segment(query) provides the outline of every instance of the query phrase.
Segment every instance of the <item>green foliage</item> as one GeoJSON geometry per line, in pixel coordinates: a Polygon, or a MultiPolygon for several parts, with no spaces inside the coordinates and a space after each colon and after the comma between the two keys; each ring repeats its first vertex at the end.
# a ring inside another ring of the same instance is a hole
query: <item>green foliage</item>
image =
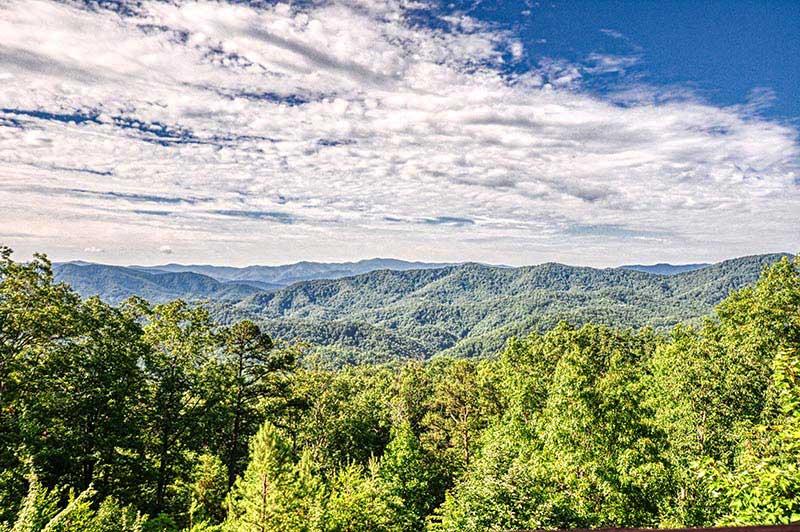
{"type": "Polygon", "coordinates": [[[44,487],[34,475],[29,480],[29,485],[27,494],[22,502],[12,528],[13,532],[37,532],[43,530],[46,525],[60,512],[58,507],[60,498],[59,494],[54,490],[49,490],[44,487]]]}
{"type": "Polygon", "coordinates": [[[385,449],[380,462],[378,474],[385,484],[390,495],[401,501],[396,522],[404,530],[421,530],[424,526],[424,518],[432,511],[435,500],[431,495],[434,491],[434,475],[428,455],[424,451],[418,439],[406,422],[394,428],[393,437],[385,449]]]}
{"type": "Polygon", "coordinates": [[[402,530],[402,519],[396,513],[394,509],[402,505],[402,500],[388,489],[387,485],[380,477],[377,467],[374,462],[365,470],[362,466],[355,465],[347,466],[336,474],[331,483],[331,493],[326,502],[324,518],[318,529],[328,532],[359,532],[378,531],[385,532],[402,530]]]}
{"type": "Polygon", "coordinates": [[[76,495],[74,491],[69,492],[65,506],[60,507],[60,495],[57,490],[46,490],[34,476],[30,482],[28,493],[11,530],[15,532],[142,532],[147,520],[131,507],[123,507],[113,498],[109,497],[96,504],[96,491],[90,487],[76,495]]]}
{"type": "Polygon", "coordinates": [[[33,370],[38,367],[57,342],[68,339],[74,335],[78,321],[76,309],[79,299],[67,286],[54,283],[51,265],[45,256],[37,254],[28,264],[12,261],[10,249],[0,245],[0,473],[0,522],[10,520],[17,505],[25,494],[27,470],[23,464],[24,444],[20,428],[21,402],[35,395],[37,384],[32,377],[33,370]]]}
{"type": "Polygon", "coordinates": [[[3,249],[0,274],[0,530],[176,531],[358,531],[468,531],[578,527],[683,526],[793,522],[800,516],[800,262],[783,259],[766,270],[756,284],[730,294],[709,319],[664,330],[615,328],[583,319],[641,325],[653,321],[651,310],[668,301],[676,306],[663,325],[711,304],[722,294],[750,278],[747,268],[727,263],[663,279],[655,289],[648,274],[545,266],[510,273],[475,265],[416,273],[380,272],[359,278],[307,284],[261,300],[268,313],[284,308],[310,319],[325,318],[329,305],[369,321],[377,333],[390,327],[398,339],[424,329],[425,337],[410,337],[394,347],[470,339],[476,349],[488,349],[479,339],[542,325],[548,330],[509,340],[499,357],[446,358],[329,369],[331,360],[273,340],[264,327],[249,320],[220,327],[204,308],[177,301],[153,306],[136,298],[115,309],[97,299],[81,300],[67,287],[56,283],[44,256],[20,265],[3,249]],[[563,309],[579,302],[586,305],[571,314],[576,324],[553,322],[563,309]],[[532,316],[540,303],[553,310],[532,316]],[[493,300],[491,313],[480,306],[493,300]]]}
{"type": "Polygon", "coordinates": [[[266,422],[252,439],[249,464],[244,474],[235,484],[229,498],[228,521],[225,525],[232,530],[249,531],[283,531],[308,530],[310,512],[315,499],[312,479],[294,464],[290,447],[272,424],[266,422]]]}
{"type": "MultiPolygon", "coordinates": [[[[699,525],[714,523],[726,513],[721,502],[712,496],[715,490],[727,491],[712,479],[736,470],[735,461],[748,460],[742,450],[756,444],[749,435],[767,430],[764,425],[775,408],[768,405],[769,393],[777,388],[775,380],[782,370],[775,366],[786,352],[794,352],[800,344],[800,324],[797,317],[800,306],[800,275],[797,264],[785,259],[767,269],[755,285],[734,293],[717,307],[717,319],[706,321],[699,329],[679,328],[673,332],[671,340],[658,348],[651,365],[650,402],[655,412],[655,420],[668,436],[669,448],[666,453],[673,471],[672,479],[675,501],[664,517],[666,522],[699,525]],[[709,467],[716,473],[710,476],[709,467]]],[[[768,442],[778,441],[772,436],[764,436],[768,442]]],[[[764,515],[762,522],[775,521],[764,515]]]]}
{"type": "Polygon", "coordinates": [[[262,418],[258,410],[261,401],[269,397],[280,397],[286,394],[288,383],[288,374],[294,367],[296,355],[293,349],[277,348],[270,337],[251,321],[242,321],[225,330],[222,335],[222,351],[220,358],[222,381],[220,385],[224,388],[223,399],[217,407],[219,419],[228,422],[221,437],[227,471],[228,487],[232,486],[237,475],[241,473],[246,465],[247,441],[257,430],[262,418]]]}
{"type": "Polygon", "coordinates": [[[620,327],[668,329],[678,323],[706,315],[729,293],[755,281],[764,266],[780,259],[781,255],[764,255],[731,260],[670,277],[620,269],[597,269],[548,264],[518,268],[495,267],[477,264],[466,264],[433,270],[379,271],[348,278],[302,282],[277,291],[250,296],[233,305],[228,302],[211,306],[212,314],[222,322],[231,322],[245,318],[254,320],[277,337],[330,347],[320,351],[332,368],[352,363],[384,362],[391,359],[426,359],[438,354],[460,357],[486,357],[502,349],[508,338],[551,329],[563,320],[576,325],[591,323],[620,327]]]}
{"type": "Polygon", "coordinates": [[[199,456],[196,461],[190,478],[191,483],[187,485],[189,502],[189,528],[196,526],[200,523],[215,524],[221,523],[225,517],[225,499],[228,492],[227,469],[223,463],[217,456],[205,453],[199,456]]]}
{"type": "Polygon", "coordinates": [[[800,437],[800,349],[781,350],[774,361],[773,388],[776,411],[770,419],[757,426],[752,435],[740,446],[734,469],[727,471],[717,465],[713,471],[716,475],[714,488],[719,491],[728,509],[720,520],[720,524],[737,525],[752,523],[787,524],[800,521],[800,437]]]}
{"type": "Polygon", "coordinates": [[[118,484],[139,474],[129,455],[124,450],[137,449],[140,445],[139,429],[143,420],[140,407],[143,396],[141,362],[146,352],[139,325],[129,320],[119,311],[95,299],[90,299],[75,307],[76,329],[71,339],[53,344],[31,370],[29,381],[37,384],[35,393],[21,397],[20,426],[38,474],[46,484],[65,483],[83,491],[92,484],[103,493],[113,492],[118,484]]]}
{"type": "Polygon", "coordinates": [[[148,439],[146,443],[154,459],[155,492],[152,507],[156,514],[168,506],[168,486],[175,481],[180,471],[187,470],[184,451],[193,446],[204,433],[196,428],[204,426],[204,416],[218,399],[219,389],[214,386],[217,369],[214,357],[214,340],[211,322],[203,309],[189,306],[181,300],[174,302],[150,307],[142,302],[132,302],[130,306],[144,322],[142,339],[150,346],[144,361],[146,387],[148,396],[146,416],[148,439]]]}

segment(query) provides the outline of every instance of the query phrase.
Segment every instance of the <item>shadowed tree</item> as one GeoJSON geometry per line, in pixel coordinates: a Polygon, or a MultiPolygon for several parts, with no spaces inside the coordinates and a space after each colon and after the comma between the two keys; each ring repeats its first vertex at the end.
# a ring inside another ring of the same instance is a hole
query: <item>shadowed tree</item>
{"type": "Polygon", "coordinates": [[[225,405],[228,417],[225,440],[226,449],[224,459],[227,470],[229,488],[233,484],[237,475],[243,470],[247,455],[247,441],[257,430],[262,417],[257,410],[260,401],[268,396],[285,395],[288,384],[287,375],[295,366],[295,353],[290,349],[280,349],[275,346],[271,338],[251,321],[241,321],[223,332],[223,341],[222,364],[228,390],[228,397],[225,405]]]}

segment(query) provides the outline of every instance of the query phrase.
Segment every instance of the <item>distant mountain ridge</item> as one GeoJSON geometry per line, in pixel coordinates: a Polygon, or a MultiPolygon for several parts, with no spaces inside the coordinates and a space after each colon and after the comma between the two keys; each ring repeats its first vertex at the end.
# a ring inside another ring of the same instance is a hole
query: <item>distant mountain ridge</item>
{"type": "Polygon", "coordinates": [[[190,300],[206,299],[225,300],[231,299],[236,300],[269,289],[276,289],[281,287],[276,285],[265,285],[257,286],[251,283],[234,281],[224,282],[195,272],[148,272],[126,267],[77,262],[75,263],[57,263],[53,265],[55,281],[69,283],[82,297],[97,296],[113,304],[117,304],[132,296],[138,296],[153,302],[163,302],[179,298],[190,300]]]}
{"type": "Polygon", "coordinates": [[[169,264],[154,266],[119,266],[77,261],[53,264],[56,280],[69,283],[83,297],[98,296],[111,303],[117,304],[131,296],[139,296],[154,302],[162,302],[178,298],[189,300],[229,299],[239,299],[255,293],[273,291],[298,282],[322,279],[338,279],[385,269],[403,271],[418,269],[422,270],[446,267],[451,264],[404,261],[397,259],[374,258],[355,262],[337,263],[302,262],[278,266],[250,266],[238,268],[222,266],[169,264]]]}
{"type": "Polygon", "coordinates": [[[98,295],[115,304],[135,294],[155,302],[177,298],[205,302],[216,320],[226,324],[246,317],[259,322],[273,337],[311,342],[335,363],[402,358],[426,358],[442,353],[464,356],[479,356],[496,352],[509,336],[547,329],[562,320],[577,324],[590,321],[622,327],[650,326],[659,329],[707,315],[728,293],[756,281],[763,267],[789,254],[771,254],[734,259],[678,273],[639,271],[626,267],[598,269],[552,263],[515,268],[477,264],[439,265],[380,259],[342,265],[307,263],[282,267],[220,268],[212,265],[201,271],[228,276],[221,279],[193,271],[163,271],[186,268],[178,264],[147,268],[65,263],[53,265],[57,280],[70,283],[82,296],[98,295]],[[297,281],[288,286],[268,283],[265,278],[287,282],[300,276],[325,274],[340,277],[297,281]],[[338,276],[345,271],[353,271],[355,264],[370,271],[356,275],[338,276]],[[393,265],[403,269],[369,269],[393,265]],[[265,268],[272,277],[264,277],[258,268],[265,268]],[[413,269],[414,264],[426,266],[413,269]]]}
{"type": "Polygon", "coordinates": [[[379,270],[392,270],[399,271],[440,268],[452,265],[452,263],[433,263],[381,258],[374,258],[354,262],[334,263],[310,262],[306,261],[284,265],[274,266],[253,265],[239,268],[226,266],[169,264],[154,266],[131,266],[130,268],[151,272],[192,272],[202,274],[223,281],[255,281],[286,286],[298,282],[319,279],[334,279],[353,276],[379,270]]]}
{"type": "Polygon", "coordinates": [[[344,350],[352,360],[395,358],[425,358],[442,353],[464,356],[479,356],[493,353],[502,347],[508,337],[549,328],[563,320],[576,324],[592,321],[620,327],[651,327],[661,329],[706,315],[730,292],[754,282],[763,268],[789,254],[773,254],[733,259],[691,271],[668,276],[619,268],[602,270],[551,263],[519,268],[504,268],[471,263],[431,270],[381,271],[335,280],[318,280],[299,283],[273,292],[254,294],[234,304],[212,305],[213,316],[224,322],[245,318],[256,320],[275,336],[330,346],[332,355],[341,358],[344,350]]]}
{"type": "Polygon", "coordinates": [[[674,275],[690,271],[694,271],[700,269],[710,266],[710,263],[679,264],[675,265],[667,263],[656,263],[658,264],[647,265],[637,264],[620,266],[620,268],[630,270],[656,274],[661,275],[674,275]]]}

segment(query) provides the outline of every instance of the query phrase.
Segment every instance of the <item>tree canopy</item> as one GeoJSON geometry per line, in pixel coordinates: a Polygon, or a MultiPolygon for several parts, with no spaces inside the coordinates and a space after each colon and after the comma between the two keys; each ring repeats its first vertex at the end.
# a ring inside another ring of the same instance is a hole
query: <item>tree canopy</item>
{"type": "Polygon", "coordinates": [[[303,344],[288,344],[254,321],[215,322],[203,307],[178,300],[154,305],[135,297],[116,307],[95,298],[85,299],[54,279],[49,261],[42,255],[22,264],[5,247],[0,255],[0,530],[154,531],[158,530],[463,531],[587,527],[656,527],[788,523],[800,520],[800,261],[785,258],[766,268],[757,282],[732,293],[705,320],[664,330],[566,322],[510,340],[498,355],[469,360],[440,356],[427,361],[399,361],[334,369],[306,352],[303,344]]]}

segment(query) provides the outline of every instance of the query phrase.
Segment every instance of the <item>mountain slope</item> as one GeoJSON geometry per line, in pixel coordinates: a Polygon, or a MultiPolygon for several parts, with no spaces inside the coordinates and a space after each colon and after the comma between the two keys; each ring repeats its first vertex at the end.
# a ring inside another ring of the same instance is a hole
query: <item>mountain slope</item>
{"type": "Polygon", "coordinates": [[[657,263],[659,264],[645,265],[637,264],[620,266],[623,269],[663,275],[675,275],[681,273],[692,271],[704,268],[710,265],[709,263],[681,264],[676,265],[664,263],[657,263]]]}
{"type": "Polygon", "coordinates": [[[190,300],[215,299],[240,299],[263,290],[263,287],[250,285],[246,282],[221,282],[205,275],[189,272],[146,272],[124,267],[84,263],[58,263],[53,265],[56,281],[69,283],[82,297],[98,296],[111,303],[116,304],[135,294],[152,302],[162,302],[178,298],[190,300]]]}
{"type": "Polygon", "coordinates": [[[344,279],[302,282],[274,292],[255,294],[233,305],[215,305],[211,308],[218,319],[228,321],[245,317],[258,320],[275,336],[355,349],[366,358],[385,354],[387,339],[403,348],[395,356],[425,358],[441,352],[462,355],[488,354],[501,347],[507,337],[550,327],[562,319],[578,324],[590,321],[620,326],[665,328],[706,314],[731,291],[755,281],[763,267],[784,255],[776,254],[734,259],[689,272],[666,276],[617,268],[601,270],[552,264],[515,268],[468,264],[432,270],[380,271],[344,279]]]}
{"type": "MultiPolygon", "coordinates": [[[[619,326],[664,328],[708,314],[713,306],[733,290],[754,282],[763,266],[784,256],[779,254],[738,258],[680,274],[666,275],[616,268],[603,270],[550,263],[535,266],[512,268],[470,263],[446,267],[405,270],[379,270],[344,278],[302,281],[284,288],[256,279],[218,280],[197,272],[171,272],[90,264],[55,264],[56,280],[69,282],[83,297],[97,294],[115,304],[134,294],[156,302],[177,298],[206,301],[215,319],[225,323],[248,317],[262,324],[272,336],[332,347],[328,352],[351,361],[396,358],[426,358],[439,353],[472,356],[488,355],[500,348],[508,337],[551,327],[562,319],[578,324],[590,321],[619,326]]],[[[240,268],[226,275],[246,276],[240,268]]],[[[376,267],[376,262],[365,261],[364,268],[376,267]]],[[[305,276],[313,271],[302,267],[305,276]]],[[[413,263],[399,263],[401,268],[413,263]]]]}
{"type": "Polygon", "coordinates": [[[286,286],[297,282],[320,279],[335,279],[354,276],[379,270],[389,270],[402,271],[441,268],[450,264],[438,263],[412,262],[394,259],[376,258],[356,262],[336,263],[302,262],[278,266],[262,266],[256,265],[239,268],[222,266],[169,264],[149,267],[139,266],[130,267],[143,271],[154,272],[192,272],[202,274],[223,281],[253,281],[286,286]]]}

